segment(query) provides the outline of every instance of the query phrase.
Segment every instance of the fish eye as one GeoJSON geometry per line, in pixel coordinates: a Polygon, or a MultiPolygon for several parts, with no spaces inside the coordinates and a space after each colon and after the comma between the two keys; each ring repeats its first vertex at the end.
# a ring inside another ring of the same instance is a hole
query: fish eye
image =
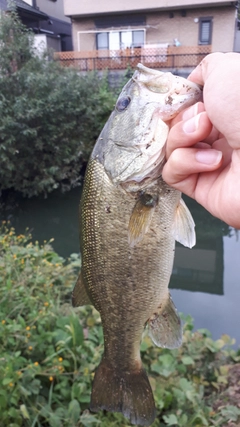
{"type": "Polygon", "coordinates": [[[131,98],[129,96],[125,96],[123,97],[122,97],[117,101],[116,106],[117,111],[121,112],[127,109],[127,108],[131,101],[131,98]]]}

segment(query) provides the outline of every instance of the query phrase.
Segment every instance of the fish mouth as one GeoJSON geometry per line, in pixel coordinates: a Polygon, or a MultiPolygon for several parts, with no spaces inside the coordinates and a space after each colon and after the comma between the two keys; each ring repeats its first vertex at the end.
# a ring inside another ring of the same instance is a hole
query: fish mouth
{"type": "Polygon", "coordinates": [[[174,75],[170,72],[164,72],[157,70],[150,69],[142,64],[138,64],[136,74],[134,80],[139,84],[145,86],[148,91],[152,92],[153,96],[156,94],[155,102],[159,102],[161,96],[162,100],[162,106],[161,110],[164,108],[166,112],[165,116],[171,116],[175,115],[183,109],[193,104],[193,100],[197,102],[202,100],[203,87],[183,77],[176,75],[174,75]]]}

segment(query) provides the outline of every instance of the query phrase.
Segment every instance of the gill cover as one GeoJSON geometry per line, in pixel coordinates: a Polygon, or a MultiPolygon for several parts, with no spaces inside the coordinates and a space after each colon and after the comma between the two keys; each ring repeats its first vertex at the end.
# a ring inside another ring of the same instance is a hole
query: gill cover
{"type": "Polygon", "coordinates": [[[201,98],[201,89],[195,84],[180,77],[154,70],[139,64],[132,78],[124,87],[117,101],[116,105],[97,142],[91,157],[102,163],[106,172],[114,184],[122,184],[132,181],[140,183],[149,177],[154,179],[160,176],[165,157],[165,146],[169,129],[169,122],[179,111],[201,98]]]}

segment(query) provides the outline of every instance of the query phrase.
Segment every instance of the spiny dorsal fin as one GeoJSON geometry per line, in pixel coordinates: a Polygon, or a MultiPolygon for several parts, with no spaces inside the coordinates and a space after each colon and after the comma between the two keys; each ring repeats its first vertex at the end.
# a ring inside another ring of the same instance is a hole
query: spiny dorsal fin
{"type": "Polygon", "coordinates": [[[154,344],[160,347],[172,349],[180,347],[182,343],[182,329],[181,320],[177,312],[177,310],[173,302],[170,294],[168,294],[167,302],[161,306],[159,306],[159,310],[152,315],[148,321],[149,330],[149,334],[154,344]]]}
{"type": "Polygon", "coordinates": [[[72,303],[73,307],[76,307],[86,305],[92,305],[92,303],[86,292],[86,291],[82,278],[82,276],[81,271],[78,277],[78,278],[78,279],[72,293],[72,303]]]}
{"type": "Polygon", "coordinates": [[[141,194],[134,207],[130,218],[128,230],[128,236],[129,246],[133,247],[142,240],[148,229],[158,200],[157,196],[148,194],[146,193],[141,194]]]}
{"type": "Polygon", "coordinates": [[[192,248],[196,244],[195,225],[194,221],[191,214],[182,198],[180,201],[175,214],[173,229],[173,235],[175,240],[187,247],[192,248]]]}

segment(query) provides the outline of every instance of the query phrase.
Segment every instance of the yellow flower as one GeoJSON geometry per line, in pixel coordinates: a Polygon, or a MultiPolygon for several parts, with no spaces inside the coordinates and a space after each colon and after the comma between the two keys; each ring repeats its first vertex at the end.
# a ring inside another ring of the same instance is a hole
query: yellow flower
{"type": "Polygon", "coordinates": [[[53,377],[51,375],[49,378],[50,381],[53,381],[53,377]]]}
{"type": "Polygon", "coordinates": [[[30,346],[27,348],[31,351],[33,348],[34,347],[30,346]]]}
{"type": "Polygon", "coordinates": [[[17,373],[19,376],[23,374],[21,373],[23,372],[19,371],[17,373]]]}
{"type": "Polygon", "coordinates": [[[21,264],[25,264],[23,263],[25,262],[23,258],[21,261],[21,264]]]}
{"type": "Polygon", "coordinates": [[[31,335],[31,333],[28,333],[27,335],[28,339],[31,335]]]}
{"type": "Polygon", "coordinates": [[[9,385],[9,387],[13,387],[14,385],[14,383],[10,382],[9,385]]]}
{"type": "Polygon", "coordinates": [[[2,322],[3,326],[6,322],[6,320],[2,320],[1,324],[2,322]]]}
{"type": "Polygon", "coordinates": [[[34,362],[34,365],[37,366],[40,364],[38,362],[34,362]]]}
{"type": "Polygon", "coordinates": [[[28,331],[31,329],[30,326],[27,326],[26,329],[28,331]]]}
{"type": "Polygon", "coordinates": [[[16,254],[14,254],[13,257],[15,260],[17,258],[16,254]]]}
{"type": "Polygon", "coordinates": [[[49,303],[48,302],[44,302],[44,306],[47,306],[45,307],[49,306],[49,303]]]}
{"type": "Polygon", "coordinates": [[[62,362],[64,360],[62,359],[64,358],[60,357],[58,358],[59,362],[62,362]]]}

